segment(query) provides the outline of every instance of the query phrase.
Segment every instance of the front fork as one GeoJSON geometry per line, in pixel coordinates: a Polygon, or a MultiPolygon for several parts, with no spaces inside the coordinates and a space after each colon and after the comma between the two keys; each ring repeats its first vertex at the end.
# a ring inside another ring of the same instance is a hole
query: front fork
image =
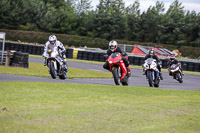
{"type": "Polygon", "coordinates": [[[146,75],[146,79],[150,79],[149,78],[148,76],[152,76],[152,79],[155,80],[157,78],[159,78],[159,72],[157,71],[148,71],[152,74],[151,75],[147,75],[147,71],[149,70],[145,71],[146,75]],[[155,73],[155,74],[154,75],[154,73],[155,73]],[[155,78],[155,76],[156,76],[156,77],[155,78]]]}

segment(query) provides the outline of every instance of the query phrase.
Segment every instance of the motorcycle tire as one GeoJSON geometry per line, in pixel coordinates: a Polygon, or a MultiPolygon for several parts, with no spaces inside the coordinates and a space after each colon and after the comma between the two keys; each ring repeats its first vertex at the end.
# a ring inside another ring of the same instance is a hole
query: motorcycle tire
{"type": "Polygon", "coordinates": [[[157,80],[155,84],[154,82],[154,87],[159,87],[159,84],[160,80],[158,79],[157,78],[158,82],[157,80]]]}
{"type": "Polygon", "coordinates": [[[159,75],[157,75],[155,80],[154,83],[154,87],[159,87],[159,81],[160,83],[159,75]]]}
{"type": "Polygon", "coordinates": [[[183,83],[182,75],[179,73],[176,74],[177,80],[180,82],[178,83],[183,83]]]}
{"type": "Polygon", "coordinates": [[[118,85],[120,85],[120,80],[119,73],[119,69],[116,67],[115,66],[112,72],[115,84],[118,85]]]}
{"type": "Polygon", "coordinates": [[[52,78],[55,79],[56,79],[57,73],[54,66],[54,62],[52,61],[50,61],[49,66],[50,73],[52,78]]]}
{"type": "Polygon", "coordinates": [[[65,72],[64,71],[62,75],[59,75],[59,78],[65,80],[67,76],[67,73],[65,72]]]}
{"type": "Polygon", "coordinates": [[[151,87],[153,87],[153,82],[152,73],[151,72],[147,72],[147,75],[150,88],[151,87]]]}

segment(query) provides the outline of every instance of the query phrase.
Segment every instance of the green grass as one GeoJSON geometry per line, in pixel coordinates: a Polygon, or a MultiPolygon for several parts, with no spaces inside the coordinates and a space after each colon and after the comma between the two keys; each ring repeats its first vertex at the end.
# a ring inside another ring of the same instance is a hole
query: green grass
{"type": "MultiPolygon", "coordinates": [[[[0,73],[3,74],[8,74],[19,75],[30,76],[47,77],[51,77],[48,71],[48,67],[47,66],[43,66],[43,64],[39,63],[29,63],[29,68],[9,67],[1,66],[0,67],[0,73]]],[[[102,72],[96,71],[87,70],[74,68],[69,67],[69,70],[67,74],[67,78],[112,78],[112,77],[111,73],[102,72]]]]}
{"type": "Polygon", "coordinates": [[[78,132],[87,133],[134,133],[132,132],[165,133],[171,132],[178,133],[200,133],[200,91],[171,90],[145,87],[130,87],[97,85],[86,85],[62,83],[51,83],[29,82],[0,82],[0,133],[12,133],[16,132],[23,133],[56,133],[54,132],[63,133],[80,133],[78,132]]]}

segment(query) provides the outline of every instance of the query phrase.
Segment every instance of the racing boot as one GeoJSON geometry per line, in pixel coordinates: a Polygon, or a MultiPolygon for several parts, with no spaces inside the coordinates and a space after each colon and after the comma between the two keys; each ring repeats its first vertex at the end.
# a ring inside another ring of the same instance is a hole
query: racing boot
{"type": "Polygon", "coordinates": [[[127,67],[127,72],[129,78],[131,75],[131,71],[130,66],[127,67]]]}
{"type": "Polygon", "coordinates": [[[68,72],[68,66],[66,62],[64,62],[64,68],[65,66],[64,71],[67,72],[68,72]]]}
{"type": "Polygon", "coordinates": [[[159,72],[160,79],[163,80],[163,77],[161,72],[159,72]]]}
{"type": "Polygon", "coordinates": [[[146,72],[143,68],[143,75],[146,75],[146,72]]]}
{"type": "Polygon", "coordinates": [[[47,61],[45,57],[44,62],[44,66],[46,66],[47,65],[47,61]]]}
{"type": "Polygon", "coordinates": [[[184,74],[182,68],[180,69],[181,71],[182,76],[184,76],[184,74]]]}
{"type": "Polygon", "coordinates": [[[64,71],[68,72],[68,67],[66,59],[63,60],[64,67],[64,71]]]}

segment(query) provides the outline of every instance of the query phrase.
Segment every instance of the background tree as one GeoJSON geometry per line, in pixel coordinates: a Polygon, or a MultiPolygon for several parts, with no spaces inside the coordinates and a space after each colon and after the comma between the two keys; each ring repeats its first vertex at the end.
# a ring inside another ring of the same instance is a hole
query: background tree
{"type": "Polygon", "coordinates": [[[90,26],[92,26],[92,22],[94,15],[94,11],[92,11],[91,0],[75,0],[74,5],[76,12],[76,13],[78,16],[77,28],[77,32],[79,35],[83,35],[85,36],[89,34],[87,33],[91,30],[90,26]]]}
{"type": "Polygon", "coordinates": [[[140,28],[139,24],[140,18],[140,8],[139,10],[140,4],[138,0],[136,1],[131,5],[129,5],[126,9],[126,34],[125,38],[129,40],[139,41],[139,34],[138,34],[140,30],[139,28],[140,28]]]}
{"type": "Polygon", "coordinates": [[[185,43],[183,29],[185,24],[184,21],[184,13],[185,13],[183,9],[185,8],[183,7],[181,2],[180,4],[178,0],[175,0],[170,6],[167,12],[164,16],[163,24],[162,35],[163,35],[161,39],[162,41],[162,43],[164,43],[176,45],[177,44],[181,44],[185,43]]]}
{"type": "Polygon", "coordinates": [[[4,29],[30,30],[39,31],[61,33],[94,37],[98,37],[109,40],[114,39],[120,39],[132,41],[143,42],[157,43],[170,44],[179,46],[191,46],[200,47],[200,13],[185,11],[181,3],[177,0],[174,1],[166,12],[164,12],[164,3],[157,1],[155,6],[150,6],[147,11],[141,13],[139,0],[137,0],[131,5],[126,8],[123,0],[100,0],[95,11],[91,6],[91,0],[1,0],[0,5],[0,28],[4,29]]]}
{"type": "Polygon", "coordinates": [[[161,2],[156,2],[156,6],[150,7],[148,8],[147,12],[143,12],[141,16],[140,23],[140,33],[139,31],[140,37],[140,41],[159,43],[160,41],[160,29],[162,22],[161,24],[162,18],[162,14],[164,10],[164,4],[161,2]]]}
{"type": "Polygon", "coordinates": [[[94,21],[95,26],[94,24],[95,35],[96,37],[100,37],[105,38],[109,40],[116,38],[118,38],[119,39],[124,37],[125,29],[125,17],[123,11],[124,13],[124,4],[122,0],[100,0],[100,2],[98,6],[97,5],[96,13],[94,21]]]}
{"type": "Polygon", "coordinates": [[[23,12],[24,11],[20,10],[24,8],[23,3],[23,1],[21,0],[1,0],[0,5],[0,28],[17,29],[20,24],[25,22],[25,21],[22,16],[23,16],[23,12]]]}
{"type": "Polygon", "coordinates": [[[183,30],[184,35],[186,36],[184,36],[185,42],[184,40],[185,44],[185,45],[194,46],[200,46],[200,24],[199,26],[200,18],[200,14],[196,14],[196,12],[194,11],[190,12],[188,11],[184,19],[185,23],[183,30]]]}

